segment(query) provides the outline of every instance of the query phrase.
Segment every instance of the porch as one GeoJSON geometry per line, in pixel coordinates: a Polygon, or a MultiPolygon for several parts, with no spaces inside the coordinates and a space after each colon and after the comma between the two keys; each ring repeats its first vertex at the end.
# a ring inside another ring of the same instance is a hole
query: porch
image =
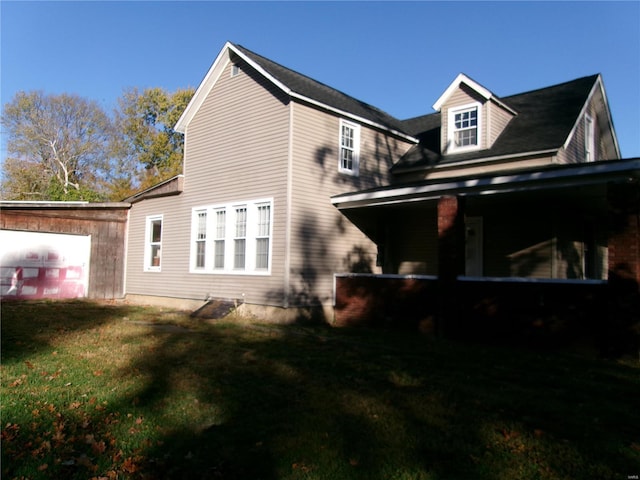
{"type": "Polygon", "coordinates": [[[602,352],[637,349],[640,326],[640,160],[635,159],[589,164],[558,166],[510,175],[428,182],[409,186],[395,186],[334,197],[334,204],[379,245],[379,263],[383,276],[336,275],[335,318],[338,325],[392,326],[461,337],[509,338],[527,342],[560,343],[586,336],[597,341],[602,352]]]}

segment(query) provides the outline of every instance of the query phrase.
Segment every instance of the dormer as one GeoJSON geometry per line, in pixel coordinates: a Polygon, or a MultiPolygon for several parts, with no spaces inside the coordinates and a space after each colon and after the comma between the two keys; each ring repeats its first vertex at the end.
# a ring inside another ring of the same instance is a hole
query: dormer
{"type": "Polygon", "coordinates": [[[441,142],[443,155],[449,155],[489,149],[505,128],[511,119],[516,116],[517,112],[503,102],[490,91],[461,72],[434,104],[433,108],[441,113],[441,142]]]}

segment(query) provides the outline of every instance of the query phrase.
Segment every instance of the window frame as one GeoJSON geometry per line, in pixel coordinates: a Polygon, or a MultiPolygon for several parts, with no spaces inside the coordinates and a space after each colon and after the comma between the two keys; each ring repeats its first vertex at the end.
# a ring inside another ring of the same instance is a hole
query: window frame
{"type": "Polygon", "coordinates": [[[360,152],[361,125],[340,118],[339,126],[338,147],[338,171],[343,174],[355,176],[359,176],[360,152]],[[344,135],[342,130],[346,127],[352,129],[353,133],[353,146],[351,147],[345,146],[343,141],[344,135]],[[352,152],[352,167],[350,168],[343,167],[343,149],[346,149],[352,152]]]}
{"type": "Polygon", "coordinates": [[[597,160],[597,149],[595,135],[595,124],[594,117],[588,113],[585,113],[584,118],[584,161],[587,163],[593,162],[597,160]]]}
{"type": "Polygon", "coordinates": [[[482,105],[479,101],[448,108],[447,142],[448,152],[453,152],[457,153],[467,151],[477,150],[481,149],[483,131],[482,110],[482,105]],[[457,132],[471,129],[471,127],[457,129],[455,125],[455,118],[457,114],[459,114],[476,109],[476,123],[475,127],[476,131],[476,144],[460,146],[456,145],[455,138],[457,132]]]}
{"type": "Polygon", "coordinates": [[[162,242],[164,226],[163,215],[161,214],[147,216],[145,220],[145,230],[144,253],[144,260],[143,270],[146,272],[161,272],[162,262],[162,242]],[[154,241],[152,236],[153,234],[153,224],[158,221],[160,222],[160,241],[154,241]],[[158,262],[157,266],[153,264],[153,258],[157,257],[153,255],[154,247],[158,247],[157,254],[158,262]]]}
{"type": "Polygon", "coordinates": [[[199,274],[228,275],[270,275],[272,266],[273,220],[274,202],[272,198],[265,198],[251,201],[222,203],[196,207],[192,208],[189,272],[199,274]],[[196,267],[197,255],[198,214],[207,211],[206,254],[205,268],[196,267]],[[267,239],[267,268],[257,266],[258,245],[260,239],[267,239]],[[244,266],[239,268],[236,259],[236,240],[244,240],[244,266]],[[267,235],[260,235],[264,230],[260,231],[260,208],[268,206],[267,235]],[[239,209],[245,209],[245,222],[240,231],[243,235],[238,236],[237,213],[239,209]],[[216,255],[216,245],[223,245],[223,256],[216,255]],[[219,225],[218,220],[224,217],[224,225],[219,225]],[[218,262],[223,259],[222,267],[218,262]]]}

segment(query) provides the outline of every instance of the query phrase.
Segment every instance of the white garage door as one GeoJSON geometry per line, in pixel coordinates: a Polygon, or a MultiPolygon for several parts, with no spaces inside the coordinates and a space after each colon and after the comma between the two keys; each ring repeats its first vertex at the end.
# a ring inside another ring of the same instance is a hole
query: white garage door
{"type": "Polygon", "coordinates": [[[91,236],[0,230],[0,294],[4,299],[15,298],[27,299],[50,298],[77,298],[87,296],[88,286],[91,236]]]}

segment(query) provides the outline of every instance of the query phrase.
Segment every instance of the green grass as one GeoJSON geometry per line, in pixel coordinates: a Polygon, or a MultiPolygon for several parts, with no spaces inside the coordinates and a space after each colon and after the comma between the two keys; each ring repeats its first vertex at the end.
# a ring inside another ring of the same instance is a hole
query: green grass
{"type": "Polygon", "coordinates": [[[2,393],[2,478],[122,479],[126,478],[211,479],[621,479],[640,474],[640,367],[638,360],[608,361],[559,352],[540,352],[458,343],[406,333],[302,326],[278,326],[244,322],[206,323],[170,311],[119,304],[79,302],[2,303],[2,393]]]}

